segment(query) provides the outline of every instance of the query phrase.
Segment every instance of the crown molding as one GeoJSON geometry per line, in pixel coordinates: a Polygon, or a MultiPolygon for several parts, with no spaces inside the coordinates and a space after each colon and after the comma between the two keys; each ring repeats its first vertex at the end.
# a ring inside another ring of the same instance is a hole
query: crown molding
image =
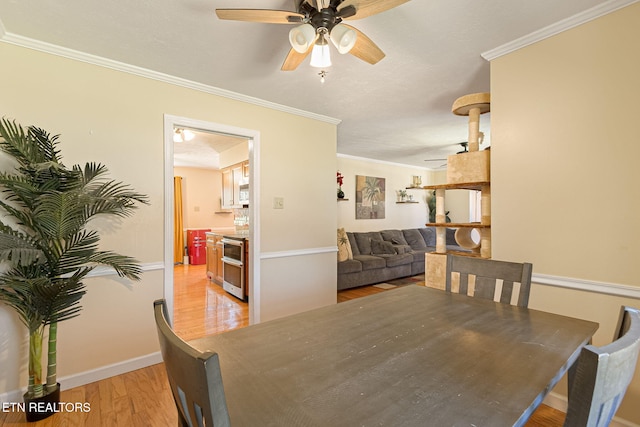
{"type": "Polygon", "coordinates": [[[423,170],[430,171],[434,171],[436,170],[431,168],[405,164],[400,163],[381,160],[362,157],[345,154],[337,153],[337,158],[341,158],[360,161],[375,163],[393,166],[423,170]]]}
{"type": "Polygon", "coordinates": [[[491,61],[502,56],[513,52],[527,46],[583,24],[640,1],[640,0],[610,0],[601,4],[582,12],[562,20],[517,39],[481,54],[485,60],[491,61]]]}
{"type": "Polygon", "coordinates": [[[223,89],[162,73],[136,66],[67,48],[14,34],[6,31],[0,19],[0,41],[54,55],[71,59],[114,70],[131,74],[150,79],[222,97],[247,103],[328,123],[335,125],[342,123],[340,119],[322,115],[249,96],[223,89]]]}

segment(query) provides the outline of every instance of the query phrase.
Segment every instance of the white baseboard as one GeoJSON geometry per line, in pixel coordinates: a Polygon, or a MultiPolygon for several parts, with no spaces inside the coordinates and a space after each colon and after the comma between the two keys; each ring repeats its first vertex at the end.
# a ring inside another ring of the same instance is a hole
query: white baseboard
{"type": "MultiPolygon", "coordinates": [[[[111,377],[129,372],[163,362],[160,352],[156,352],[151,354],[127,360],[95,369],[64,377],[59,378],[59,382],[61,386],[61,390],[65,390],[84,385],[111,377]]],[[[0,402],[22,402],[23,396],[27,388],[23,389],[15,390],[0,394],[0,402]]]]}
{"type": "MultiPolygon", "coordinates": [[[[566,413],[568,404],[566,397],[554,392],[550,392],[545,398],[543,402],[544,404],[561,411],[566,413]]],[[[638,424],[622,419],[618,417],[614,417],[610,424],[610,427],[639,427],[638,424]]]]}

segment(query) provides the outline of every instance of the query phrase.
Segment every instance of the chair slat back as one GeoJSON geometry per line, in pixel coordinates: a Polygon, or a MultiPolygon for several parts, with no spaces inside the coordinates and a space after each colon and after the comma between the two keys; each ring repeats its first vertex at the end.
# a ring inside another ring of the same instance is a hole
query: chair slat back
{"type": "Polygon", "coordinates": [[[154,312],[160,346],[170,385],[178,409],[179,425],[194,427],[212,426],[217,427],[228,427],[230,423],[224,391],[218,355],[212,352],[201,352],[190,346],[175,334],[168,323],[165,300],[155,300],[154,305],[154,312]]]}
{"type": "Polygon", "coordinates": [[[523,307],[528,307],[531,282],[532,264],[528,263],[518,263],[449,254],[447,258],[447,266],[445,290],[449,292],[456,292],[453,283],[456,278],[459,284],[457,293],[496,301],[507,304],[512,304],[523,307]]]}
{"type": "Polygon", "coordinates": [[[634,374],[640,349],[640,309],[622,306],[616,334],[612,343],[602,347],[597,347],[590,345],[584,347],[570,377],[568,410],[564,425],[568,427],[600,427],[608,426],[619,407],[634,374]]]}

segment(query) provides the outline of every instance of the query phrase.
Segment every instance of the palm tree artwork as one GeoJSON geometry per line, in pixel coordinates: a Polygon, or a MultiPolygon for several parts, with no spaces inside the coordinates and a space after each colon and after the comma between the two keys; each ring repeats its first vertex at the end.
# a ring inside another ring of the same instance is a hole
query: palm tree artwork
{"type": "Polygon", "coordinates": [[[385,178],[356,175],[356,219],[381,219],[385,218],[385,178]]]}
{"type": "Polygon", "coordinates": [[[58,135],[52,136],[44,130],[33,126],[23,127],[4,118],[0,122],[0,151],[13,165],[0,172],[0,301],[15,310],[29,332],[28,388],[24,398],[38,398],[55,392],[57,388],[56,371],[58,323],[79,316],[81,309],[80,301],[86,291],[84,280],[91,271],[98,266],[111,267],[119,276],[138,281],[142,271],[135,258],[99,249],[100,234],[87,226],[93,218],[112,217],[122,218],[130,216],[139,204],[148,204],[148,197],[136,192],[127,185],[106,177],[108,170],[103,164],[93,162],[67,168],[61,161],[58,135]],[[42,377],[42,362],[43,340],[48,328],[48,334],[46,382],[42,377]]]}

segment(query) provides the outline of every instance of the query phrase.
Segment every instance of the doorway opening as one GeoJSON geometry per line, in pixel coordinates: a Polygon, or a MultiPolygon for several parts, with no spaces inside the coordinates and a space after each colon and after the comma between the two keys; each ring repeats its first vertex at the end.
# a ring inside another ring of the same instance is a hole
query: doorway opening
{"type": "MultiPolygon", "coordinates": [[[[249,192],[248,207],[242,207],[239,216],[249,240],[249,269],[248,273],[249,305],[249,324],[256,323],[260,320],[259,241],[259,209],[258,205],[260,173],[259,156],[260,136],[258,131],[170,115],[164,115],[165,162],[164,169],[165,182],[164,189],[164,295],[170,315],[173,320],[174,300],[174,265],[178,257],[175,244],[183,230],[179,230],[178,237],[174,233],[178,219],[174,218],[174,206],[176,198],[174,194],[174,168],[193,164],[197,168],[206,168],[219,169],[234,156],[242,156],[243,149],[248,161],[248,178],[249,192]]],[[[221,212],[220,223],[233,229],[238,223],[234,218],[238,212],[222,209],[222,204],[219,197],[214,195],[215,200],[191,205],[189,213],[193,215],[195,223],[201,224],[197,228],[212,228],[201,221],[208,216],[214,215],[210,210],[221,212]],[[204,215],[196,218],[202,210],[204,215]],[[205,206],[198,206],[205,203],[210,203],[205,206]]],[[[188,228],[183,223],[182,228],[188,228]]]]}

